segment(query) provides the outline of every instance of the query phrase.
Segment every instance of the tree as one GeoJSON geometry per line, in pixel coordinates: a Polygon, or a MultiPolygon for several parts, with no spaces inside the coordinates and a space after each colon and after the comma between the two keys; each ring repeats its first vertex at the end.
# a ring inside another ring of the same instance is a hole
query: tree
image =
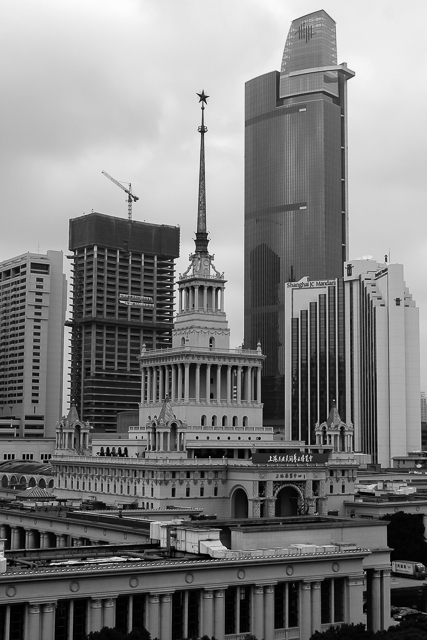
{"type": "Polygon", "coordinates": [[[90,633],[86,636],[86,640],[126,640],[125,636],[121,632],[116,629],[107,627],[103,627],[100,631],[90,633]]]}
{"type": "Polygon", "coordinates": [[[424,535],[425,531],[422,514],[409,514],[399,510],[399,512],[385,515],[381,519],[390,521],[387,530],[387,540],[388,546],[392,548],[391,557],[392,560],[411,560],[420,562],[427,565],[427,543],[424,535]]]}

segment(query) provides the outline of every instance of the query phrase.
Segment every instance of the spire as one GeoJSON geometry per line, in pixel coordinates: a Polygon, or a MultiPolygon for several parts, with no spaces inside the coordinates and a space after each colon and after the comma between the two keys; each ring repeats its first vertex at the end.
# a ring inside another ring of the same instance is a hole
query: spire
{"type": "Polygon", "coordinates": [[[201,103],[201,110],[202,114],[201,125],[198,130],[201,135],[200,156],[199,181],[198,209],[197,228],[195,244],[196,253],[208,254],[208,237],[206,219],[206,201],[205,178],[205,163],[204,140],[204,135],[208,130],[204,123],[204,112],[208,97],[202,89],[202,93],[196,93],[199,97],[199,103],[201,103]]]}

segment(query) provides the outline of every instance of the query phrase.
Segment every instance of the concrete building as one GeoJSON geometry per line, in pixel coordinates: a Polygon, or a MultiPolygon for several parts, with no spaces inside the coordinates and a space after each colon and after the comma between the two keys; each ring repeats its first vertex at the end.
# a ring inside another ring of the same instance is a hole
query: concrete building
{"type": "Polygon", "coordinates": [[[421,391],[420,405],[421,413],[421,445],[423,450],[427,450],[427,403],[425,391],[421,391]]]}
{"type": "Polygon", "coordinates": [[[328,421],[330,413],[334,407],[352,435],[352,450],[370,455],[372,462],[392,467],[392,458],[421,449],[419,324],[418,309],[404,281],[402,264],[380,264],[371,259],[345,262],[346,276],[335,280],[311,281],[307,278],[285,285],[285,306],[285,434],[287,439],[299,439],[309,444],[315,444],[318,426],[328,421]]]}
{"type": "Polygon", "coordinates": [[[285,283],[299,280],[305,276],[313,280],[337,278],[343,276],[343,263],[348,257],[347,138],[347,80],[354,76],[345,63],[337,64],[336,32],[335,23],[325,11],[320,10],[292,21],[285,46],[281,70],[268,73],[246,82],[245,138],[245,346],[254,349],[259,340],[267,357],[263,373],[264,425],[284,426],[285,360],[285,328],[284,307],[285,283]]]}
{"type": "Polygon", "coordinates": [[[67,323],[71,328],[71,401],[75,403],[82,420],[91,422],[96,432],[116,432],[117,412],[137,408],[140,397],[140,375],[138,358],[143,344],[150,348],[163,348],[170,346],[173,317],[174,259],[179,256],[179,228],[122,219],[95,213],[70,220],[69,248],[73,251],[72,303],[71,320],[67,323]]]}
{"type": "Polygon", "coordinates": [[[379,263],[373,260],[354,260],[345,264],[346,318],[346,330],[348,338],[346,346],[347,392],[347,413],[355,427],[355,449],[371,454],[372,460],[386,466],[392,466],[392,459],[397,456],[405,456],[408,452],[421,450],[419,311],[405,283],[402,264],[379,263]]]}
{"type": "Polygon", "coordinates": [[[332,624],[365,622],[374,631],[390,625],[390,567],[385,522],[327,517],[304,517],[289,519],[192,521],[171,519],[175,513],[161,521],[136,513],[111,514],[80,512],[57,513],[40,510],[30,513],[0,510],[0,532],[8,550],[0,552],[0,630],[8,640],[83,640],[86,633],[108,626],[127,632],[137,626],[145,626],[153,637],[170,640],[207,635],[222,640],[233,640],[249,633],[266,640],[285,640],[291,637],[308,640],[314,631],[328,628],[332,624]],[[362,612],[365,598],[367,613],[362,612]],[[73,539],[77,546],[67,546],[73,539]]]}
{"type": "Polygon", "coordinates": [[[56,424],[62,412],[63,385],[64,327],[66,304],[66,282],[63,270],[63,255],[61,251],[49,251],[45,254],[28,253],[0,262],[0,437],[17,437],[34,438],[54,436],[56,424]]]}

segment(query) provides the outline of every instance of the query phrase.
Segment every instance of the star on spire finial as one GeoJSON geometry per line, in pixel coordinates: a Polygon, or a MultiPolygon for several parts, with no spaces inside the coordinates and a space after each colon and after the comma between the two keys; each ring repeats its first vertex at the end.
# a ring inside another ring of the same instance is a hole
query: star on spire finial
{"type": "MultiPolygon", "coordinates": [[[[204,90],[201,91],[203,92],[195,94],[199,96],[199,103],[201,102],[205,104],[207,104],[207,100],[209,97],[209,96],[205,94],[204,90]]],[[[203,105],[202,103],[202,108],[204,108],[203,105]]]]}

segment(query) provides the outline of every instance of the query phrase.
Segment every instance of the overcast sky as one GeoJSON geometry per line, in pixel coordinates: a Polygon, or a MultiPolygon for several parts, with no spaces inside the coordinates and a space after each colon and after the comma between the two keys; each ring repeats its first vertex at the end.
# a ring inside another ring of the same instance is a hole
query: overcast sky
{"type": "Polygon", "coordinates": [[[404,4],[401,0],[218,0],[0,0],[1,109],[0,114],[1,210],[0,261],[28,251],[44,253],[49,249],[68,251],[68,219],[93,211],[127,218],[126,195],[100,173],[103,169],[119,180],[130,182],[140,199],[134,206],[134,219],[181,226],[181,255],[176,272],[185,271],[196,225],[200,112],[196,92],[203,90],[211,96],[206,113],[207,213],[215,264],[228,278],[226,305],[234,346],[241,344],[243,336],[243,224],[244,84],[249,79],[280,68],[283,49],[291,20],[323,7],[337,23],[338,63],[345,62],[357,75],[348,84],[349,145],[350,259],[370,254],[380,262],[390,252],[391,262],[403,263],[407,284],[420,309],[421,333],[422,388],[427,390],[427,289],[425,285],[427,228],[426,211],[427,122],[426,47],[427,1],[415,0],[404,4]]]}

